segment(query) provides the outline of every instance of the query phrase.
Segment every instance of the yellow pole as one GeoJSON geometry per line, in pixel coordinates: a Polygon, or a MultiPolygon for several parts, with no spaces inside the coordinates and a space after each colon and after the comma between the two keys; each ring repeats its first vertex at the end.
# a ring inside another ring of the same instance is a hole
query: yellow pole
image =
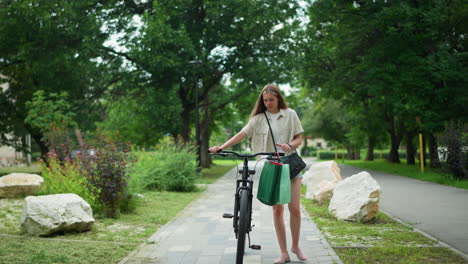
{"type": "Polygon", "coordinates": [[[335,146],[335,161],[338,159],[337,146],[335,146]]]}
{"type": "Polygon", "coordinates": [[[424,172],[424,160],[423,139],[422,133],[419,133],[420,152],[420,166],[421,172],[425,173],[424,172]]]}

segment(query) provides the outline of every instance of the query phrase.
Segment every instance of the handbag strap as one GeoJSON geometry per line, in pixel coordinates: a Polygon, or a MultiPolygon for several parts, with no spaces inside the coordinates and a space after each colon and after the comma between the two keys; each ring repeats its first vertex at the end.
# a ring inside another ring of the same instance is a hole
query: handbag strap
{"type": "Polygon", "coordinates": [[[275,141],[273,134],[273,133],[268,117],[266,113],[266,111],[262,113],[264,113],[264,114],[269,127],[270,133],[272,138],[275,151],[277,155],[278,160],[280,160],[280,157],[278,152],[277,149],[275,141]]]}

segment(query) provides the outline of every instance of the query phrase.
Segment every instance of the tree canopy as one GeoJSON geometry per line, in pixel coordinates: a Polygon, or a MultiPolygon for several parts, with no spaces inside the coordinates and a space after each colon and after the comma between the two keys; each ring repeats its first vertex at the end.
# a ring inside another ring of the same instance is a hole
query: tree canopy
{"type": "Polygon", "coordinates": [[[21,137],[29,132],[44,153],[49,151],[42,137],[51,112],[59,111],[80,129],[91,132],[98,128],[140,147],[152,147],[165,135],[170,135],[180,142],[195,142],[195,115],[199,112],[201,154],[203,166],[209,166],[210,158],[206,153],[212,132],[239,129],[241,120],[247,119],[260,89],[267,83],[290,84],[295,92],[289,98],[304,121],[307,135],[323,136],[336,144],[346,145],[350,153],[368,145],[368,158],[372,159],[373,148],[386,140],[391,148],[389,161],[399,162],[398,149],[403,142],[414,153],[413,140],[417,132],[426,133],[432,154],[437,144],[435,135],[443,130],[447,121],[465,124],[467,116],[467,35],[468,5],[462,0],[403,1],[334,1],[330,0],[310,1],[305,9],[303,1],[238,1],[190,0],[162,1],[72,1],[10,0],[0,2],[0,83],[9,85],[0,92],[0,144],[10,144],[16,139],[6,135],[21,137]],[[43,91],[44,102],[55,101],[61,104],[44,106],[48,110],[41,112],[26,102],[38,102],[38,91],[43,91]]]}
{"type": "Polygon", "coordinates": [[[304,50],[303,67],[301,74],[304,85],[311,93],[321,97],[339,100],[347,112],[351,109],[360,111],[368,121],[353,123],[367,131],[368,137],[372,138],[378,123],[385,127],[392,141],[389,159],[394,162],[399,162],[398,149],[401,141],[404,136],[419,129],[429,133],[441,132],[444,120],[459,119],[466,120],[466,112],[463,108],[467,98],[466,57],[466,31],[459,27],[461,17],[466,17],[466,12],[461,13],[459,8],[466,9],[462,1],[333,1],[323,0],[314,2],[309,9],[310,18],[304,50]],[[423,127],[418,127],[415,117],[421,117],[423,127]]]}

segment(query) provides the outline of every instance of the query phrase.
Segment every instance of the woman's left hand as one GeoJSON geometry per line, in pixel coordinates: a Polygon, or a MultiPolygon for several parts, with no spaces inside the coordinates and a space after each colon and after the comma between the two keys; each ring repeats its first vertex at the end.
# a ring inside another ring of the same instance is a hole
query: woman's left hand
{"type": "Polygon", "coordinates": [[[290,146],[288,145],[290,144],[277,144],[275,145],[279,147],[285,152],[290,152],[292,150],[290,146]]]}

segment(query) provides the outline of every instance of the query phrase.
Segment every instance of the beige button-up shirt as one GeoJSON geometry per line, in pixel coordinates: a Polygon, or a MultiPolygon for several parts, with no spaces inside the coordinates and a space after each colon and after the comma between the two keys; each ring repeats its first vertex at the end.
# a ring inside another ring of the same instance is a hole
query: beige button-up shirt
{"type": "MultiPolygon", "coordinates": [[[[269,127],[264,114],[260,113],[250,119],[247,125],[241,130],[246,133],[249,138],[252,138],[251,145],[252,143],[252,149],[254,153],[263,152],[273,152],[274,148],[269,127]]],[[[278,144],[290,143],[295,136],[304,132],[300,121],[296,112],[292,109],[289,108],[285,109],[281,109],[275,123],[278,127],[278,135],[275,135],[275,142],[278,144]]]]}

